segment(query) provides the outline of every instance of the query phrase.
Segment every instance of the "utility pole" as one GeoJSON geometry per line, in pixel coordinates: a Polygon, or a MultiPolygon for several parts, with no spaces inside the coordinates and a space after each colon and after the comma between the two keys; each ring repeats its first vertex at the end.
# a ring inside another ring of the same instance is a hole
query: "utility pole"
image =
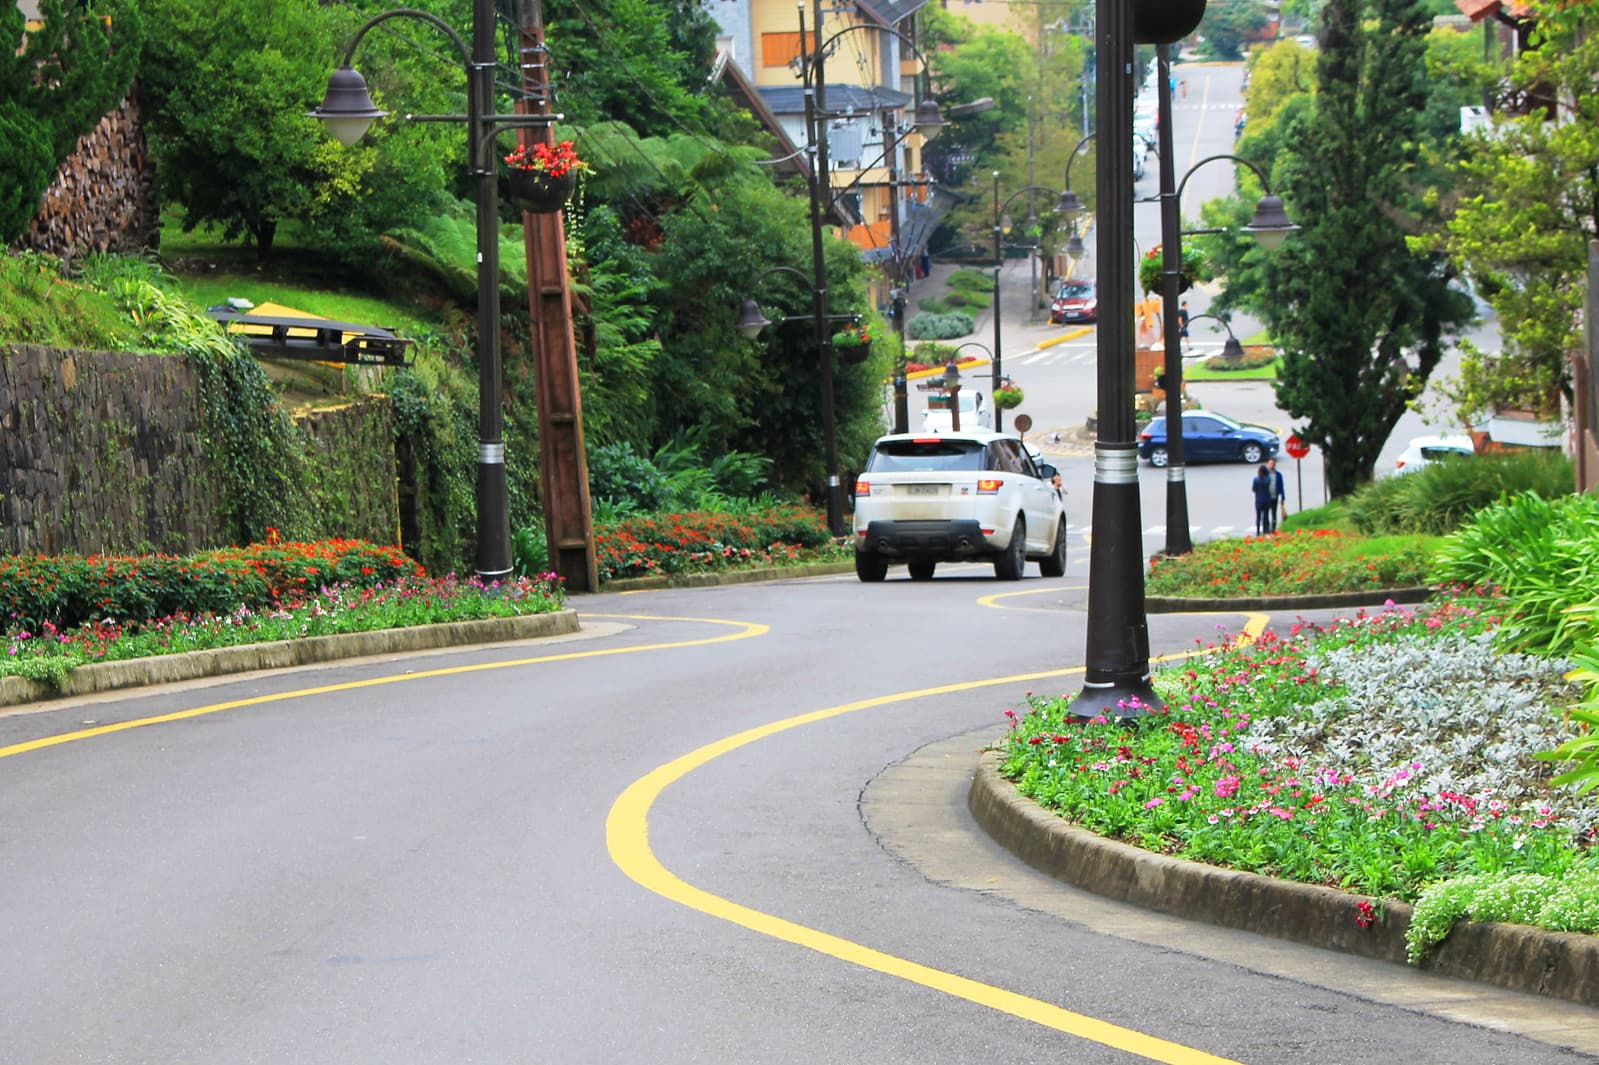
{"type": "MultiPolygon", "coordinates": [[[[540,444],[540,470],[549,563],[570,591],[598,592],[599,588],[581,404],[580,383],[570,309],[563,213],[559,212],[523,215],[531,327],[530,331],[540,444]]],[[[519,5],[518,56],[523,92],[516,113],[550,115],[552,98],[540,0],[521,0],[519,5]]],[[[518,132],[522,146],[555,143],[551,122],[518,132]]]]}

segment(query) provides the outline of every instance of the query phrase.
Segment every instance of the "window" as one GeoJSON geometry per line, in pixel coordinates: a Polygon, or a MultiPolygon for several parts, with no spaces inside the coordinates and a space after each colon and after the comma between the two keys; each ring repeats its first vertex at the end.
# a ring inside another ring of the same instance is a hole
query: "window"
{"type": "Polygon", "coordinates": [[[804,49],[801,33],[796,32],[762,33],[761,38],[762,64],[766,67],[779,67],[786,66],[803,55],[804,49]]]}
{"type": "Polygon", "coordinates": [[[868,471],[887,471],[984,470],[984,447],[977,442],[939,439],[935,440],[919,439],[908,441],[897,441],[880,445],[874,451],[867,464],[868,471]]]}

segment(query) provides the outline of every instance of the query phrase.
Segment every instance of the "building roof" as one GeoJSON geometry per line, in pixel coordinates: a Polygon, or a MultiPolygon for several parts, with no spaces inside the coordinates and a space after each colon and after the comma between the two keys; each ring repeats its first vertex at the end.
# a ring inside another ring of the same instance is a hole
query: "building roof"
{"type": "MultiPolygon", "coordinates": [[[[863,88],[855,85],[829,83],[826,88],[825,103],[827,110],[834,114],[849,111],[865,114],[884,109],[904,108],[915,101],[912,95],[882,86],[863,88]]],[[[757,86],[760,97],[774,114],[804,114],[804,88],[798,85],[785,86],[757,86]]]]}
{"type": "Polygon", "coordinates": [[[1513,0],[1507,3],[1502,0],[1455,0],[1455,6],[1465,15],[1475,22],[1487,17],[1518,19],[1529,17],[1532,13],[1531,6],[1519,0],[1513,0]]]}
{"type": "Polygon", "coordinates": [[[893,27],[925,6],[926,0],[857,0],[856,7],[863,14],[884,27],[893,27]]]}
{"type": "Polygon", "coordinates": [[[774,155],[776,172],[780,174],[798,174],[808,179],[810,171],[809,159],[784,128],[773,110],[736,62],[730,61],[722,65],[719,76],[730,97],[753,114],[766,130],[774,136],[778,143],[778,150],[774,155]]]}

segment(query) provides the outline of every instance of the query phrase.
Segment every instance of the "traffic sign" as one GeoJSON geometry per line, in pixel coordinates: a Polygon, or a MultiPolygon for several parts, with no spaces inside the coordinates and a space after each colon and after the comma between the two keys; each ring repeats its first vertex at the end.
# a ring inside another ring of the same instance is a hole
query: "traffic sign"
{"type": "Polygon", "coordinates": [[[1301,459],[1309,454],[1310,446],[1296,435],[1290,435],[1284,443],[1284,448],[1288,455],[1296,459],[1301,459]]]}
{"type": "Polygon", "coordinates": [[[1029,415],[1022,413],[1016,415],[1013,419],[1013,427],[1020,433],[1024,434],[1031,429],[1033,422],[1029,415]]]}

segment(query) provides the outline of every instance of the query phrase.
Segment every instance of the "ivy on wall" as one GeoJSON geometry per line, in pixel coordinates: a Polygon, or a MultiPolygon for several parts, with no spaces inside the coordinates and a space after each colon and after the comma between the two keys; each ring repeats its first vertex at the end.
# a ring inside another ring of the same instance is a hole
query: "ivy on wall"
{"type": "Polygon", "coordinates": [[[113,283],[114,294],[132,314],[147,344],[159,351],[181,354],[192,366],[199,381],[205,451],[222,475],[229,534],[235,543],[246,544],[266,540],[268,528],[276,528],[285,539],[315,538],[316,532],[307,480],[306,438],[281,407],[262,367],[217,323],[147,280],[131,278],[113,283]]]}

